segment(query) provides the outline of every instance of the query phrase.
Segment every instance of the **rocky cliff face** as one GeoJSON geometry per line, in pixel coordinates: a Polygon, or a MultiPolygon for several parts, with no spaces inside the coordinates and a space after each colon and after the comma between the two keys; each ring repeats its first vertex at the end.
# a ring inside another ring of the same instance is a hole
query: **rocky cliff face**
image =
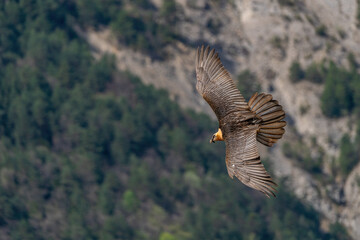
{"type": "MultiPolygon", "coordinates": [[[[194,68],[195,48],[202,44],[208,44],[218,50],[226,68],[230,71],[234,79],[243,70],[248,69],[255,74],[265,92],[270,92],[284,107],[290,122],[284,140],[272,151],[268,155],[273,163],[275,173],[279,176],[287,177],[287,183],[297,196],[310,204],[324,215],[329,222],[339,221],[347,227],[355,239],[360,239],[360,231],[357,227],[360,223],[360,164],[353,170],[346,180],[336,179],[324,181],[311,175],[282,154],[281,143],[294,140],[294,136],[301,136],[305,144],[310,147],[316,138],[316,144],[324,150],[323,175],[331,179],[331,162],[339,153],[339,141],[344,133],[352,133],[355,128],[347,117],[336,119],[328,119],[321,112],[319,99],[323,86],[306,81],[293,84],[289,79],[289,67],[295,59],[304,66],[327,59],[332,60],[339,65],[346,66],[348,53],[353,53],[356,59],[360,59],[360,31],[357,27],[356,10],[358,6],[356,0],[309,0],[305,1],[289,0],[251,0],[221,1],[202,1],[178,0],[179,14],[176,29],[185,41],[177,42],[167,47],[169,58],[165,61],[156,61],[145,55],[118,44],[109,30],[97,31],[76,29],[78,33],[85,38],[94,49],[96,57],[108,52],[116,56],[118,69],[130,71],[137,75],[146,83],[168,89],[172,97],[184,107],[206,112],[213,117],[215,117],[208,105],[197,93],[195,87],[195,72],[194,68]],[[307,112],[301,111],[306,106],[307,112]]],[[[162,1],[154,0],[154,5],[159,6],[162,1]]]]}

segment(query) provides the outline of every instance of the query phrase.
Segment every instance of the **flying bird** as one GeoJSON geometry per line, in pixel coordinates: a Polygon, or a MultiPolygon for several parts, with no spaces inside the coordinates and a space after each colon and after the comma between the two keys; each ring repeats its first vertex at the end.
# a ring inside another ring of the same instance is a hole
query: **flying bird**
{"type": "Polygon", "coordinates": [[[286,121],[282,121],[285,117],[285,113],[278,101],[274,100],[271,94],[259,93],[254,93],[247,103],[240,92],[236,87],[228,72],[224,67],[218,55],[213,48],[211,51],[209,46],[205,48],[203,46],[197,49],[196,60],[196,79],[197,77],[196,89],[211,107],[216,115],[219,122],[218,130],[211,138],[210,143],[217,141],[225,141],[226,149],[226,164],[228,173],[230,177],[236,176],[241,182],[250,187],[260,191],[268,197],[272,196],[276,197],[275,193],[277,184],[272,179],[265,169],[260,159],[256,142],[257,141],[266,146],[271,147],[277,140],[281,138],[285,131],[286,121]]]}

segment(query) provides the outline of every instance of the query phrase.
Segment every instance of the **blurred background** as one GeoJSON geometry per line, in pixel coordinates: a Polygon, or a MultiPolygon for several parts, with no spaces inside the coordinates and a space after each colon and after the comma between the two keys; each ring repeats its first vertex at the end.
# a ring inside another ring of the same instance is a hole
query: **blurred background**
{"type": "Polygon", "coordinates": [[[152,239],[156,240],[229,239],[360,239],[360,147],[360,74],[360,2],[353,0],[208,0],[1,0],[0,5],[0,239],[9,239],[95,239],[152,239]],[[259,146],[263,162],[279,184],[277,198],[269,199],[228,176],[225,164],[225,147],[223,143],[209,144],[209,139],[218,127],[214,114],[195,89],[195,49],[203,44],[214,47],[246,99],[256,91],[271,93],[285,108],[288,124],[284,138],[271,149],[259,146]]]}

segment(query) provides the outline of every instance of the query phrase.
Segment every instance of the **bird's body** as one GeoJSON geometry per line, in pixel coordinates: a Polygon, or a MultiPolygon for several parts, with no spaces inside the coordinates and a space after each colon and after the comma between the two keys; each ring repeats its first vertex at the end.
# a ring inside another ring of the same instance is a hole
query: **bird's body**
{"type": "Polygon", "coordinates": [[[217,53],[209,48],[203,48],[197,50],[196,62],[197,90],[208,103],[214,111],[219,121],[219,127],[218,132],[214,134],[210,142],[219,141],[225,141],[226,145],[226,164],[230,178],[235,176],[246,185],[262,192],[269,196],[274,194],[276,183],[274,183],[261,162],[257,148],[256,141],[270,147],[279,139],[280,139],[285,131],[283,128],[287,123],[283,120],[286,115],[276,100],[273,100],[271,95],[262,93],[260,94],[255,93],[247,103],[235,85],[229,74],[222,64],[217,53]]]}

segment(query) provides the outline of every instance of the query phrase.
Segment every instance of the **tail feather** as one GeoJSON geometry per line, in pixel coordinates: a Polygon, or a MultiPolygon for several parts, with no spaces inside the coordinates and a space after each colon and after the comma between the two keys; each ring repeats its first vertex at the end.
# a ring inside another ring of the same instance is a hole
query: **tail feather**
{"type": "MultiPolygon", "coordinates": [[[[275,119],[282,117],[284,118],[285,116],[285,114],[283,110],[274,109],[272,110],[277,112],[271,112],[264,115],[257,114],[259,115],[260,115],[260,116],[264,122],[268,121],[269,122],[273,121],[275,119]]],[[[277,105],[276,108],[278,107],[277,105]]]]}
{"type": "Polygon", "coordinates": [[[258,113],[269,109],[270,108],[275,106],[278,105],[277,101],[270,101],[272,102],[268,102],[261,107],[256,110],[257,115],[258,113]]]}
{"type": "Polygon", "coordinates": [[[262,133],[258,133],[258,135],[261,135],[266,138],[276,139],[280,139],[282,136],[282,134],[276,134],[262,133]]]}
{"type": "Polygon", "coordinates": [[[271,99],[272,101],[272,97],[269,93],[269,95],[264,95],[255,105],[254,103],[253,110],[254,112],[255,110],[255,112],[266,103],[270,101],[271,99]]]}
{"type": "Polygon", "coordinates": [[[270,128],[268,129],[275,128],[282,128],[286,126],[286,122],[284,121],[279,121],[277,122],[265,124],[262,124],[262,129],[265,129],[270,128]]]}
{"type": "Polygon", "coordinates": [[[284,134],[285,131],[284,128],[260,128],[259,131],[260,133],[281,135],[284,134]]]}
{"type": "Polygon", "coordinates": [[[280,139],[285,132],[286,121],[282,121],[285,117],[285,113],[283,110],[281,105],[279,105],[278,101],[272,99],[272,95],[268,94],[260,93],[262,94],[255,93],[250,99],[248,103],[251,111],[256,114],[259,119],[261,119],[259,129],[257,133],[257,140],[266,146],[272,146],[279,139],[280,139]]]}
{"type": "Polygon", "coordinates": [[[256,114],[260,115],[261,114],[263,116],[265,116],[269,114],[269,115],[278,111],[282,111],[282,107],[279,105],[275,105],[271,107],[262,111],[260,111],[256,114]]]}
{"type": "Polygon", "coordinates": [[[254,98],[254,99],[251,104],[247,104],[251,107],[249,108],[254,108],[255,105],[262,99],[265,94],[263,93],[260,94],[254,98]]]}
{"type": "Polygon", "coordinates": [[[255,99],[258,95],[258,94],[256,91],[249,100],[248,102],[248,106],[250,107],[255,99]]]}
{"type": "Polygon", "coordinates": [[[270,120],[266,121],[266,124],[271,123],[273,123],[278,122],[285,118],[285,115],[282,115],[278,117],[270,120]]]}
{"type": "Polygon", "coordinates": [[[274,140],[274,139],[264,137],[261,135],[257,135],[257,141],[258,141],[264,145],[267,146],[271,146],[275,143],[277,139],[274,140]]]}

